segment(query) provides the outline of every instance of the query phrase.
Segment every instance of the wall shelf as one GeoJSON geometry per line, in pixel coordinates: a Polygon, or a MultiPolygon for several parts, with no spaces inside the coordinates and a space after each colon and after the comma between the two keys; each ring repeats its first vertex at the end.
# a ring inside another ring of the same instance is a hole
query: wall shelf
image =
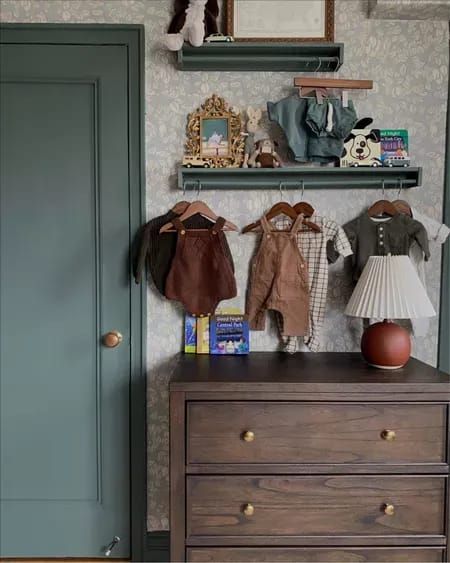
{"type": "Polygon", "coordinates": [[[178,65],[180,70],[187,71],[287,71],[296,72],[335,72],[342,66],[344,55],[344,45],[340,43],[267,43],[236,42],[234,43],[206,43],[200,47],[193,47],[187,44],[178,52],[178,65]]]}
{"type": "Polygon", "coordinates": [[[303,180],[305,189],[315,189],[368,188],[381,189],[384,180],[386,189],[400,188],[400,180],[404,189],[420,186],[422,179],[422,168],[415,167],[403,168],[389,168],[385,167],[373,168],[342,168],[320,167],[287,167],[278,169],[210,168],[188,168],[180,166],[178,174],[178,187],[185,190],[238,189],[256,190],[261,189],[280,189],[280,184],[283,189],[301,189],[303,180]]]}

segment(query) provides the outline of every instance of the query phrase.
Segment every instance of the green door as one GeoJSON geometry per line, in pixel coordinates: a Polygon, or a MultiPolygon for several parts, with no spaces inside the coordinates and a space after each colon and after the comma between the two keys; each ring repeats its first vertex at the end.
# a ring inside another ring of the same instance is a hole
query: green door
{"type": "Polygon", "coordinates": [[[20,557],[101,557],[115,535],[121,539],[110,555],[123,558],[130,556],[130,473],[129,414],[131,359],[131,299],[128,265],[130,226],[128,64],[127,45],[19,44],[1,45],[1,91],[0,278],[1,502],[0,555],[20,557]],[[110,349],[103,344],[104,334],[116,330],[124,336],[119,346],[110,349]]]}

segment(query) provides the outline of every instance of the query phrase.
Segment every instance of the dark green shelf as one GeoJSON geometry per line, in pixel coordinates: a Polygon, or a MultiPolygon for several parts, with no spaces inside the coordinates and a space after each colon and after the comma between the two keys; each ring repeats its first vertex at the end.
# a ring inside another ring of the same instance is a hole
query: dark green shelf
{"type": "Polygon", "coordinates": [[[344,47],[343,43],[266,43],[236,42],[234,43],[206,43],[200,47],[193,47],[187,44],[178,53],[178,65],[180,70],[189,71],[266,71],[315,72],[333,72],[338,70],[343,63],[344,47]]]}
{"type": "Polygon", "coordinates": [[[380,167],[376,168],[289,167],[276,169],[236,168],[188,168],[180,166],[178,176],[178,188],[188,190],[242,189],[246,190],[271,189],[301,189],[303,181],[305,189],[326,189],[365,188],[382,189],[383,181],[386,189],[400,188],[400,183],[405,189],[420,186],[422,181],[422,168],[415,167],[399,168],[380,167]]]}

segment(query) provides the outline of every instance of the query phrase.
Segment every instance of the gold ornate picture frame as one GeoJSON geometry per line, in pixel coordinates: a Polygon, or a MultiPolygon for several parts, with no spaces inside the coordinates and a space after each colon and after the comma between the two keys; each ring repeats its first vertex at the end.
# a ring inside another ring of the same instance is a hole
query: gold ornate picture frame
{"type": "Polygon", "coordinates": [[[187,128],[187,140],[185,146],[185,157],[200,166],[221,168],[226,167],[239,167],[243,160],[245,141],[240,113],[231,109],[224,99],[215,94],[209,98],[196,110],[188,115],[187,128]]]}
{"type": "Polygon", "coordinates": [[[313,41],[334,42],[334,0],[226,0],[226,34],[233,36],[236,41],[271,42],[294,42],[313,41]]]}

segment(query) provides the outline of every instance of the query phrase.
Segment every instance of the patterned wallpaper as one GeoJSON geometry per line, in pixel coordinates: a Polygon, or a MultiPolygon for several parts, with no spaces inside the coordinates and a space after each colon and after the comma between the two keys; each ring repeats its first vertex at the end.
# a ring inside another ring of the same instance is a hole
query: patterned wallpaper
{"type": "MultiPolygon", "coordinates": [[[[362,0],[336,0],[336,40],[345,43],[345,64],[339,75],[348,78],[369,78],[374,80],[374,91],[353,96],[359,116],[373,116],[376,126],[387,128],[407,128],[410,132],[413,161],[424,168],[423,188],[411,191],[405,196],[423,212],[437,219],[442,217],[448,61],[448,23],[443,21],[396,21],[367,19],[367,3],[362,0]]],[[[171,0],[1,0],[1,19],[5,22],[120,23],[144,24],[146,36],[145,84],[146,96],[147,214],[151,217],[166,211],[181,195],[176,189],[176,166],[182,154],[186,114],[196,108],[206,97],[215,92],[221,94],[234,106],[244,109],[250,104],[264,108],[266,100],[275,101],[291,92],[292,74],[267,72],[251,73],[184,73],[176,70],[173,55],[161,49],[160,40],[169,21],[171,0]]],[[[149,287],[148,310],[148,408],[149,430],[148,460],[149,530],[168,529],[168,380],[176,362],[175,356],[180,350],[182,335],[182,310],[162,298],[149,287]]],[[[356,351],[361,330],[359,321],[350,321],[341,313],[352,289],[341,260],[330,269],[329,302],[323,334],[323,351],[356,351]]],[[[278,198],[279,193],[267,191],[241,192],[205,192],[202,197],[215,210],[241,226],[255,219],[278,198]]],[[[307,192],[307,198],[320,213],[342,223],[356,216],[380,194],[370,190],[318,191],[307,192]]],[[[255,243],[254,235],[229,234],[229,240],[236,264],[239,295],[235,303],[243,305],[248,265],[255,243]]],[[[436,362],[438,321],[433,319],[429,335],[415,343],[415,355],[431,364],[436,362]]],[[[440,276],[440,248],[434,247],[427,272],[430,297],[438,310],[440,276]]],[[[252,349],[257,350],[276,350],[279,342],[272,322],[266,332],[252,334],[252,349]]],[[[301,194],[290,193],[291,203],[301,194]]]]}
{"type": "Polygon", "coordinates": [[[369,0],[369,13],[370,17],[384,19],[408,19],[413,20],[417,19],[424,20],[428,19],[439,20],[444,20],[448,21],[450,18],[450,3],[446,0],[369,0]]]}

